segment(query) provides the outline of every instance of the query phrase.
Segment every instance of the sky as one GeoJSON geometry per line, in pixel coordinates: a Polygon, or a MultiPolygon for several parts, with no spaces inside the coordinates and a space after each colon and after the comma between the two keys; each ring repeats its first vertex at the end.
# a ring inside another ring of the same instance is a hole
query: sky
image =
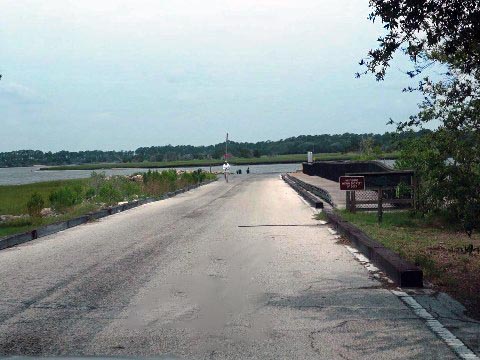
{"type": "Polygon", "coordinates": [[[406,59],[396,59],[385,82],[376,82],[372,75],[355,80],[355,73],[362,70],[358,63],[376,43],[383,27],[368,20],[368,0],[76,0],[0,0],[0,73],[4,75],[0,83],[0,151],[35,149],[46,151],[72,150],[133,150],[139,147],[172,144],[206,145],[222,142],[228,130],[231,140],[252,142],[281,139],[302,134],[381,133],[395,130],[386,124],[389,119],[403,120],[417,111],[418,94],[404,94],[400,90],[411,83],[403,72],[409,68],[406,59]]]}

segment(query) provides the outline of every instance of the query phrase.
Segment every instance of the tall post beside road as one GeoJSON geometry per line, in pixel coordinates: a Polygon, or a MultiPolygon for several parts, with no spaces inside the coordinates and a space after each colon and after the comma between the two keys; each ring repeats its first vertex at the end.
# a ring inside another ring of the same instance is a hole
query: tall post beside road
{"type": "Polygon", "coordinates": [[[378,222],[381,223],[383,219],[383,192],[382,188],[379,188],[378,191],[378,222]]]}
{"type": "Polygon", "coordinates": [[[354,190],[352,191],[351,192],[351,212],[354,213],[356,212],[356,191],[354,190]]]}
{"type": "Polygon", "coordinates": [[[225,150],[224,160],[226,161],[227,160],[228,148],[228,131],[226,134],[225,150]]]}
{"type": "Polygon", "coordinates": [[[309,151],[308,153],[307,151],[307,162],[309,163],[313,163],[313,152],[309,151]]]}

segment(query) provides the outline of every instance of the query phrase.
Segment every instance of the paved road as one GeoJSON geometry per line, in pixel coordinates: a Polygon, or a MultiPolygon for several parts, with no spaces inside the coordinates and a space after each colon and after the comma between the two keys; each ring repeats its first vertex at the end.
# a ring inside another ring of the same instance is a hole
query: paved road
{"type": "Polygon", "coordinates": [[[141,207],[0,252],[0,354],[53,355],[126,355],[200,359],[319,359],[449,359],[455,357],[406,306],[374,279],[326,229],[312,218],[313,211],[276,175],[232,177],[231,183],[217,182],[170,199],[141,207]]]}

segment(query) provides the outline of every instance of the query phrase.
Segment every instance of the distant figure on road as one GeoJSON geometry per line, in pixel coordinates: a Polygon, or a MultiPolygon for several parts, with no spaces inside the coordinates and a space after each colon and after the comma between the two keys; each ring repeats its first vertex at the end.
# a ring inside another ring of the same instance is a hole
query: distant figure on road
{"type": "Polygon", "coordinates": [[[228,183],[228,176],[230,168],[230,166],[226,160],[223,166],[224,176],[227,183],[228,183]]]}
{"type": "Polygon", "coordinates": [[[248,168],[247,166],[246,174],[249,174],[250,172],[249,166],[248,168]]]}

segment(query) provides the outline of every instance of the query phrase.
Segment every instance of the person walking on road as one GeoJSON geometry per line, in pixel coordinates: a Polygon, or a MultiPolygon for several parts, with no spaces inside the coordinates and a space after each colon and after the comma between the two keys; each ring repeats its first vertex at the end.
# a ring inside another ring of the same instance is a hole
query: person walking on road
{"type": "Polygon", "coordinates": [[[230,166],[226,160],[223,166],[223,170],[225,179],[228,184],[228,176],[230,168],[230,166]]]}

